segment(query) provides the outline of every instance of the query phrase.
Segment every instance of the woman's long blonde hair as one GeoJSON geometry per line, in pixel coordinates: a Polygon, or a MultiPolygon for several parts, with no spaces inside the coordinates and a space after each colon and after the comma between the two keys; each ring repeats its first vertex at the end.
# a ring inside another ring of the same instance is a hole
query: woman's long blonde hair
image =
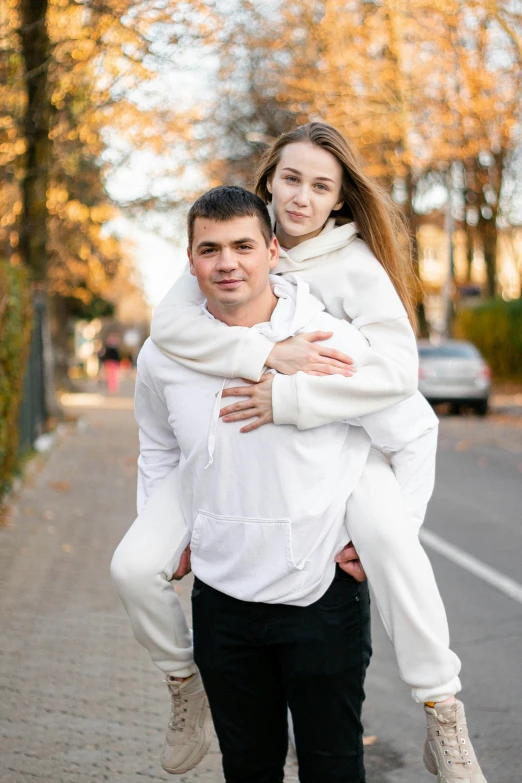
{"type": "Polygon", "coordinates": [[[338,130],[326,123],[312,122],[281,135],[263,155],[256,171],[254,185],[256,193],[268,204],[272,199],[267,186],[272,178],[284,147],[290,144],[306,142],[330,152],[339,162],[343,170],[341,197],[344,203],[341,209],[332,213],[333,217],[353,221],[357,224],[358,232],[387,272],[406,310],[413,327],[417,324],[415,301],[416,281],[412,261],[410,236],[400,209],[383,189],[364,173],[363,161],[359,154],[338,130]]]}

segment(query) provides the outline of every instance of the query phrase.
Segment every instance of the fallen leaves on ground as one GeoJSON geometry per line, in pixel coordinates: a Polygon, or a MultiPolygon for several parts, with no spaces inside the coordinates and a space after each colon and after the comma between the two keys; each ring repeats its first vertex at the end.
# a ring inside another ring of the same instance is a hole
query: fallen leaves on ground
{"type": "Polygon", "coordinates": [[[51,489],[57,492],[64,493],[69,492],[71,488],[70,482],[61,480],[63,481],[56,481],[50,482],[51,489]]]}
{"type": "Polygon", "coordinates": [[[459,452],[463,452],[468,450],[470,445],[469,441],[463,440],[456,442],[454,449],[455,447],[455,451],[459,452]]]}

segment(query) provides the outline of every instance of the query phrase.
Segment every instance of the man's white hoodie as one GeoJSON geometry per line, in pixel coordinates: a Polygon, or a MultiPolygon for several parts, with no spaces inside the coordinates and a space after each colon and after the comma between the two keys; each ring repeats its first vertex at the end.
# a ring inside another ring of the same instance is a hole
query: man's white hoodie
{"type": "MultiPolygon", "coordinates": [[[[179,463],[181,503],[191,543],[193,571],[202,581],[240,600],[308,606],[323,594],[333,578],[335,553],[348,541],[344,523],[346,503],[364,468],[372,441],[395,454],[438,425],[436,418],[421,394],[355,423],[337,422],[302,431],[291,425],[268,424],[250,433],[240,434],[241,422],[224,423],[219,417],[223,387],[243,384],[240,378],[229,380],[190,369],[166,356],[148,339],[139,355],[135,409],[140,431],[138,507],[139,513],[157,484],[179,463]]],[[[302,332],[321,330],[335,332],[329,343],[360,361],[370,347],[361,332],[347,322],[332,318],[304,283],[293,284],[277,277],[270,278],[278,301],[270,321],[251,328],[273,343],[302,332]]],[[[420,506],[424,507],[433,487],[422,486],[417,493],[420,506]]],[[[416,468],[410,453],[404,481],[416,468]]]]}

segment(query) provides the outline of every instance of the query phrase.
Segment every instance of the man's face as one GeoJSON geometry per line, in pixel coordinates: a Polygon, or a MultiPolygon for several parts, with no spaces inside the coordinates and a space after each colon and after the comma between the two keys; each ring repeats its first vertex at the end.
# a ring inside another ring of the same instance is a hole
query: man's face
{"type": "Polygon", "coordinates": [[[192,248],[188,248],[191,273],[196,276],[200,288],[210,306],[214,304],[221,308],[234,308],[251,303],[265,294],[269,285],[268,274],[278,263],[278,247],[276,238],[271,239],[268,248],[262,233],[258,218],[247,216],[224,221],[215,221],[202,218],[195,218],[192,248]]]}

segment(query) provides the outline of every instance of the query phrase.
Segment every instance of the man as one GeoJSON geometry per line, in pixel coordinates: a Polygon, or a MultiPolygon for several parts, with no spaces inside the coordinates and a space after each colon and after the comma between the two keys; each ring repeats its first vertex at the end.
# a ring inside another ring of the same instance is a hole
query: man
{"type": "MultiPolygon", "coordinates": [[[[147,495],[179,460],[182,509],[191,535],[192,565],[196,578],[193,596],[194,656],[206,689],[222,753],[226,781],[270,783],[282,780],[287,747],[287,704],[293,716],[301,781],[364,782],[361,714],[364,676],[371,655],[368,588],[337,568],[333,558],[346,542],[344,519],[346,500],[361,474],[371,443],[363,428],[337,423],[302,432],[292,427],[268,425],[246,436],[239,434],[240,425],[224,425],[219,418],[224,379],[203,375],[171,361],[148,341],[139,357],[135,410],[140,427],[140,473],[147,495]]],[[[324,307],[306,290],[268,278],[277,261],[277,245],[264,204],[256,196],[237,188],[219,188],[200,198],[190,211],[190,265],[206,298],[207,315],[229,324],[259,329],[273,340],[284,339],[302,327],[311,332],[324,307]]],[[[368,346],[362,336],[350,344],[352,355],[368,346]]]]}
{"type": "MultiPolygon", "coordinates": [[[[178,566],[182,550],[190,540],[195,578],[193,601],[195,659],[207,691],[222,752],[226,781],[282,781],[286,744],[286,704],[293,714],[301,781],[363,782],[361,711],[364,675],[370,657],[368,591],[335,566],[334,556],[349,539],[344,524],[346,504],[366,465],[371,439],[386,451],[409,508],[410,519],[421,523],[433,484],[437,419],[421,395],[352,423],[336,422],[305,431],[269,423],[245,436],[240,433],[241,422],[224,424],[219,415],[226,383],[237,388],[242,382],[203,374],[164,355],[148,340],[139,356],[135,411],[140,428],[138,518],[116,551],[110,570],[139,640],[166,674],[173,701],[173,712],[162,763],[168,772],[183,773],[202,760],[210,740],[208,704],[192,655],[190,631],[169,580],[187,570],[187,563],[178,566]]],[[[231,326],[255,329],[273,342],[317,330],[333,332],[332,344],[361,362],[369,345],[357,329],[328,315],[306,286],[268,275],[277,263],[277,247],[264,203],[242,188],[216,188],[197,201],[188,214],[190,267],[205,297],[204,314],[231,326]]],[[[371,493],[360,513],[368,560],[385,601],[391,600],[397,579],[401,584],[411,578],[421,593],[431,567],[405,514],[391,535],[387,515],[381,532],[367,519],[371,493]]],[[[381,452],[379,475],[384,484],[394,477],[381,452]]],[[[412,600],[407,599],[405,621],[410,615],[412,600]]]]}

